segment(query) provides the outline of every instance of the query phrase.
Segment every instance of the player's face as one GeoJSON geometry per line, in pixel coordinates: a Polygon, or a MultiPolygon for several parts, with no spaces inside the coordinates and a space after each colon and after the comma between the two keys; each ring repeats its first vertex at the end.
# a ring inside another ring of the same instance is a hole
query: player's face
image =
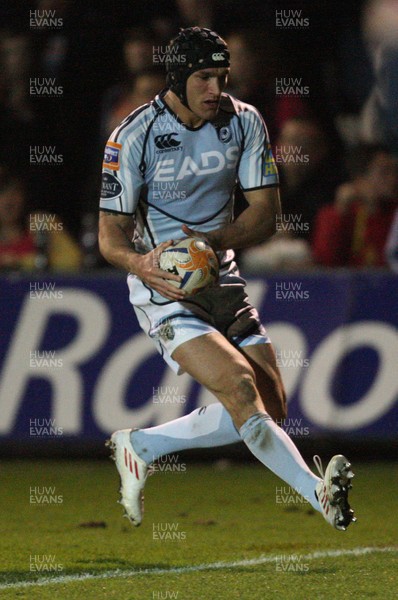
{"type": "Polygon", "coordinates": [[[192,112],[202,119],[207,120],[211,120],[216,117],[219,107],[221,95],[226,86],[229,72],[229,68],[207,68],[193,73],[188,79],[186,88],[188,104],[192,112]]]}

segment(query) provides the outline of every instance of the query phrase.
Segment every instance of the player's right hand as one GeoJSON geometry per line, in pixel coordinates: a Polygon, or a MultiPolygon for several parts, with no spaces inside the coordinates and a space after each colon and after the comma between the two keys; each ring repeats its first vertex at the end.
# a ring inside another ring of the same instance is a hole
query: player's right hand
{"type": "Polygon", "coordinates": [[[168,282],[170,280],[178,282],[182,281],[181,277],[163,270],[159,266],[160,256],[162,252],[173,244],[172,239],[162,243],[153,250],[146,254],[142,255],[135,255],[134,260],[134,265],[132,272],[147,285],[160,294],[170,300],[177,301],[183,300],[187,293],[168,282]]]}

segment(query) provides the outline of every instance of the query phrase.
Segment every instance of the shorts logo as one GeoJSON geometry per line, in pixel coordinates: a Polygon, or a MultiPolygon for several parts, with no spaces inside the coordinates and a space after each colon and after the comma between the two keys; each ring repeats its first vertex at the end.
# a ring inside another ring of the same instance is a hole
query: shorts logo
{"type": "Polygon", "coordinates": [[[175,336],[175,332],[173,326],[169,323],[164,323],[159,329],[159,337],[163,339],[164,341],[173,340],[175,336]]]}
{"type": "Polygon", "coordinates": [[[219,139],[224,143],[228,143],[232,138],[232,133],[229,127],[224,126],[219,129],[218,134],[219,139]]]}
{"type": "Polygon", "coordinates": [[[167,134],[161,135],[155,137],[155,143],[156,147],[162,150],[172,149],[177,147],[181,145],[181,141],[172,138],[178,135],[175,131],[167,134]]]}
{"type": "Polygon", "coordinates": [[[103,168],[105,168],[116,171],[120,169],[119,159],[120,151],[122,148],[122,144],[116,143],[117,142],[108,141],[106,145],[105,150],[103,164],[103,168]]]}
{"type": "Polygon", "coordinates": [[[221,61],[225,60],[225,55],[222,53],[213,53],[212,56],[212,60],[217,61],[221,61]]]}
{"type": "Polygon", "coordinates": [[[112,200],[120,196],[124,192],[122,182],[117,179],[115,175],[107,173],[102,173],[101,192],[101,200],[106,201],[112,200]]]}

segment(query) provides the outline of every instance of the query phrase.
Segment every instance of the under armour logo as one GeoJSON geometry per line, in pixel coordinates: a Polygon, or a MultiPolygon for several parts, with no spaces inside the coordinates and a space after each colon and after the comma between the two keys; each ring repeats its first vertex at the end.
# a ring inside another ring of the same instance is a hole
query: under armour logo
{"type": "Polygon", "coordinates": [[[225,55],[222,53],[213,53],[212,55],[212,59],[215,61],[220,61],[225,60],[225,55]]]}
{"type": "Polygon", "coordinates": [[[173,136],[179,135],[177,133],[173,132],[172,133],[160,135],[155,137],[155,145],[160,149],[167,149],[176,147],[180,146],[181,142],[181,141],[173,139],[173,136]]]}

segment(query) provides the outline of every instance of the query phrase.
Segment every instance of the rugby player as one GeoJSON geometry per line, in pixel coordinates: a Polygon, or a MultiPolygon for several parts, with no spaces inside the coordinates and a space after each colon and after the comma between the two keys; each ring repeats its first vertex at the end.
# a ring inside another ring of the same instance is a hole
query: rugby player
{"type": "Polygon", "coordinates": [[[347,459],[341,455],[333,456],[324,474],[319,457],[314,457],[322,478],[315,476],[305,463],[293,442],[276,421],[286,418],[286,399],[273,348],[256,310],[249,302],[231,249],[246,248],[266,240],[274,234],[280,209],[277,173],[265,124],[255,108],[224,93],[230,65],[228,49],[222,37],[208,29],[195,27],[181,30],[168,48],[167,87],[150,102],[131,113],[112,134],[106,146],[103,166],[99,237],[101,253],[111,264],[128,272],[130,299],[141,327],[154,342],[166,362],[178,373],[187,372],[220,400],[174,421],[148,429],[127,429],[114,432],[109,442],[121,479],[121,502],[130,521],[137,526],[142,522],[142,493],[150,464],[160,456],[185,449],[221,446],[242,440],[261,462],[304,497],[335,529],[344,530],[355,519],[348,502],[348,492],[353,474],[347,459]],[[176,240],[187,236],[205,237],[217,253],[220,261],[220,276],[218,284],[191,298],[169,282],[180,278],[159,268],[159,255],[176,240]],[[249,206],[234,220],[233,213],[234,189],[237,184],[242,189],[249,206]]]}

